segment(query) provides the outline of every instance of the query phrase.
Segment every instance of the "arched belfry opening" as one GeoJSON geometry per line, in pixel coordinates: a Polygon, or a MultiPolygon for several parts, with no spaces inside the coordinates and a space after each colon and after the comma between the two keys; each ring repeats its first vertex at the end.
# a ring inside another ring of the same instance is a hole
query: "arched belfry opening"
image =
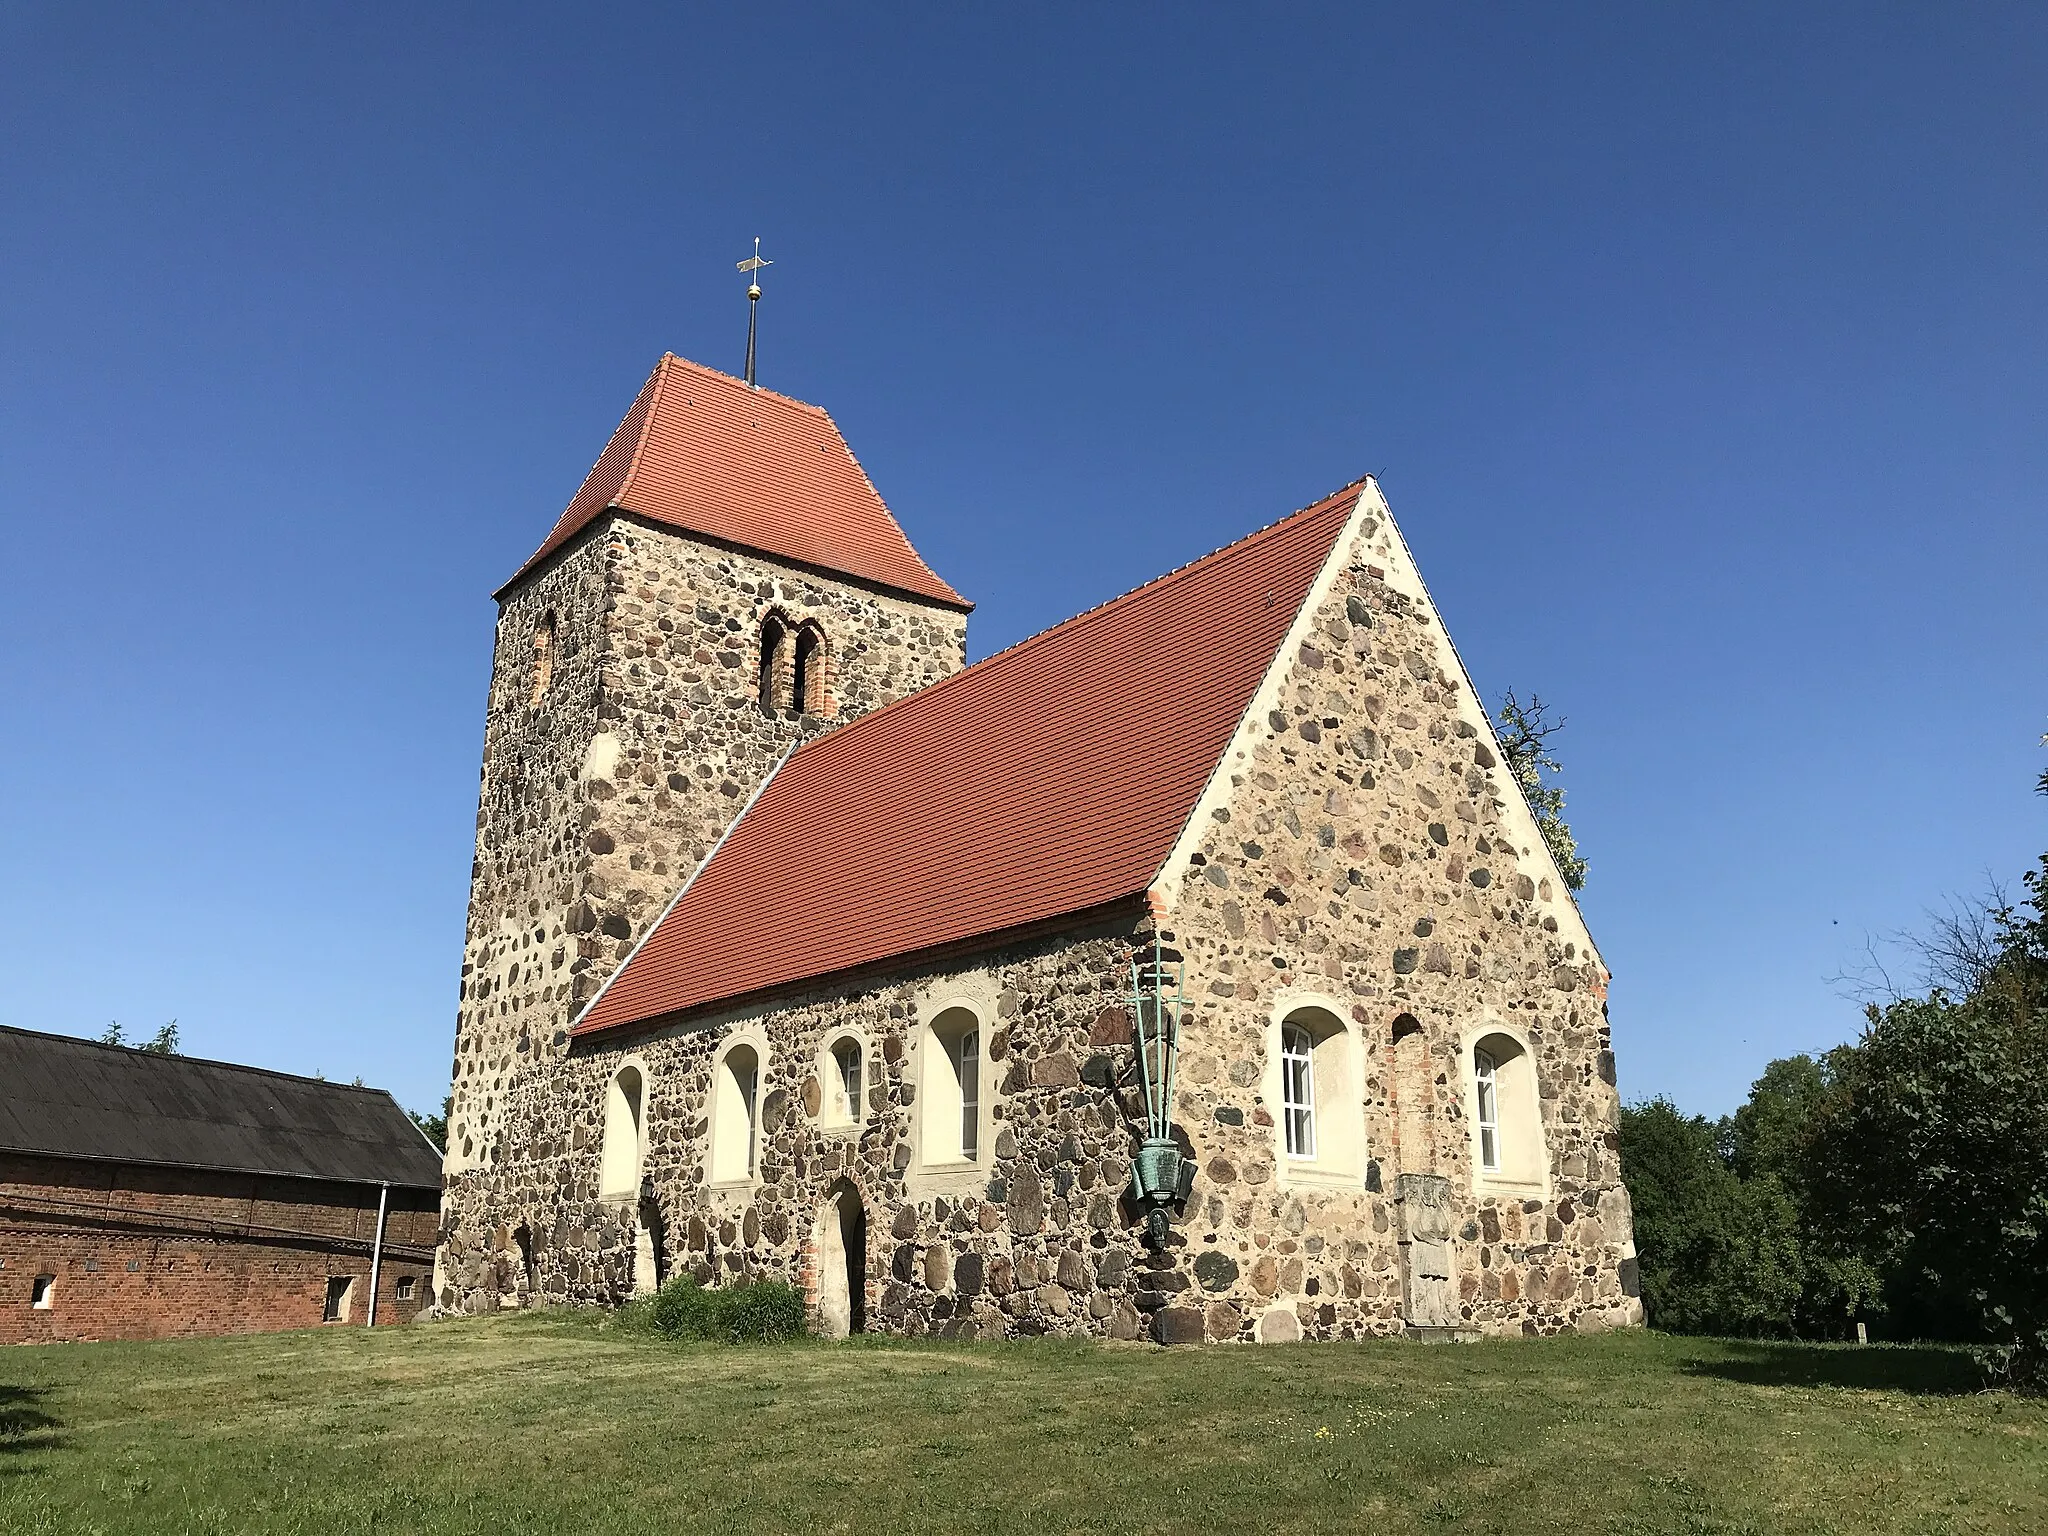
{"type": "Polygon", "coordinates": [[[772,613],[762,620],[758,668],[758,700],[763,712],[780,713],[784,706],[783,681],[783,662],[788,640],[788,628],[779,616],[772,613]]]}
{"type": "Polygon", "coordinates": [[[825,714],[825,676],[827,655],[822,632],[814,623],[806,622],[796,631],[793,649],[793,665],[790,707],[794,713],[816,716],[825,714]]]}
{"type": "Polygon", "coordinates": [[[813,1236],[815,1287],[820,1330],[826,1337],[843,1337],[865,1331],[868,1231],[865,1205],[856,1186],[843,1178],[829,1190],[820,1204],[813,1236]]]}

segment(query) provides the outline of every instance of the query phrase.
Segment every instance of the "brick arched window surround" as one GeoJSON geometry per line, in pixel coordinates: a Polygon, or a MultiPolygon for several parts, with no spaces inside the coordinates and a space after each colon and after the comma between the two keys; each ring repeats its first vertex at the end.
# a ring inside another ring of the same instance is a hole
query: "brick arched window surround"
{"type": "Polygon", "coordinates": [[[635,1057],[621,1064],[610,1077],[605,1094],[599,1185],[600,1198],[610,1201],[632,1201],[639,1193],[646,1146],[646,1114],[648,1079],[645,1064],[635,1057]]]}
{"type": "Polygon", "coordinates": [[[707,1182],[714,1186],[750,1187],[758,1180],[760,1141],[760,1108],[770,1058],[766,1040],[753,1032],[733,1036],[723,1043],[713,1060],[708,1093],[707,1182]]]}
{"type": "Polygon", "coordinates": [[[829,692],[831,655],[823,628],[814,620],[807,620],[796,629],[793,647],[790,697],[792,710],[803,715],[824,716],[829,714],[829,692]]]}
{"type": "Polygon", "coordinates": [[[556,641],[556,614],[551,610],[544,614],[535,626],[532,639],[532,669],[529,707],[537,707],[549,689],[554,673],[556,641]]]}
{"type": "Polygon", "coordinates": [[[1280,1183],[1363,1188],[1366,1170],[1363,1049],[1345,1010],[1329,999],[1283,996],[1269,1018],[1264,1093],[1274,1120],[1276,1164],[1280,1183]]]}
{"type": "Polygon", "coordinates": [[[1535,1195],[1548,1187],[1550,1170],[1539,1085],[1531,1042],[1516,1028],[1489,1023],[1471,1030],[1464,1045],[1463,1077],[1474,1188],[1535,1195]]]}
{"type": "Polygon", "coordinates": [[[1414,1173],[1435,1172],[1439,1152],[1435,1132],[1437,1116],[1433,1058],[1425,1031],[1413,1014],[1403,1012],[1391,1024],[1388,1063],[1388,1098],[1399,1171],[1414,1173]]]}
{"type": "Polygon", "coordinates": [[[757,699],[764,712],[773,715],[829,715],[832,711],[832,651],[823,625],[815,618],[794,619],[780,607],[769,608],[760,618],[757,663],[757,699]]]}
{"type": "Polygon", "coordinates": [[[790,623],[777,611],[771,611],[761,619],[757,672],[758,702],[765,713],[778,714],[784,710],[789,694],[785,674],[790,658],[790,623]]]}

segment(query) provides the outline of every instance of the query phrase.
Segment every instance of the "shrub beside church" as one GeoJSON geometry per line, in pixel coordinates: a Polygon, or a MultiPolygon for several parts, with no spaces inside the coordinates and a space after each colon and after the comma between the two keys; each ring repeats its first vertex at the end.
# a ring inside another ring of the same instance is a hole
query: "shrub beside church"
{"type": "Polygon", "coordinates": [[[1376,485],[1368,479],[973,667],[963,667],[967,603],[920,560],[823,411],[666,357],[539,553],[502,589],[458,1027],[437,1300],[444,1310],[618,1300],[676,1274],[795,1283],[824,1329],[1278,1341],[1415,1331],[1548,1333],[1640,1322],[1602,964],[1376,485]]]}

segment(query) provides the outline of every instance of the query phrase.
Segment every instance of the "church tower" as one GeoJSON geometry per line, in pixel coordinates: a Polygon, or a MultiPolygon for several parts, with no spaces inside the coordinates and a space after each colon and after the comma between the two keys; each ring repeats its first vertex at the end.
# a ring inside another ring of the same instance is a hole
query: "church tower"
{"type": "Polygon", "coordinates": [[[969,603],[922,562],[825,411],[665,354],[578,492],[538,550],[500,590],[454,1061],[446,1166],[451,1181],[499,1162],[506,1139],[546,1137],[550,1127],[507,1119],[522,1083],[563,1064],[569,1024],[665,908],[783,756],[803,739],[910,693],[962,668],[969,603]]]}

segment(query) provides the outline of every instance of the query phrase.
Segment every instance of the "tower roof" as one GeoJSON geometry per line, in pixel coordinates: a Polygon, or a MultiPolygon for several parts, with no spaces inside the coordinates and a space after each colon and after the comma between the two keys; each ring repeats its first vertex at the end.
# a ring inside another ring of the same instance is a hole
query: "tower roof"
{"type": "Polygon", "coordinates": [[[1211,555],[809,742],[781,766],[576,1025],[578,1035],[729,1001],[909,954],[963,943],[1143,897],[1162,868],[1359,502],[1362,482],[1211,555]]]}
{"type": "Polygon", "coordinates": [[[628,511],[669,526],[815,569],[836,573],[965,611],[971,604],[923,562],[880,497],[826,411],[666,353],[544,543],[497,594],[505,591],[610,508],[628,511]]]}

